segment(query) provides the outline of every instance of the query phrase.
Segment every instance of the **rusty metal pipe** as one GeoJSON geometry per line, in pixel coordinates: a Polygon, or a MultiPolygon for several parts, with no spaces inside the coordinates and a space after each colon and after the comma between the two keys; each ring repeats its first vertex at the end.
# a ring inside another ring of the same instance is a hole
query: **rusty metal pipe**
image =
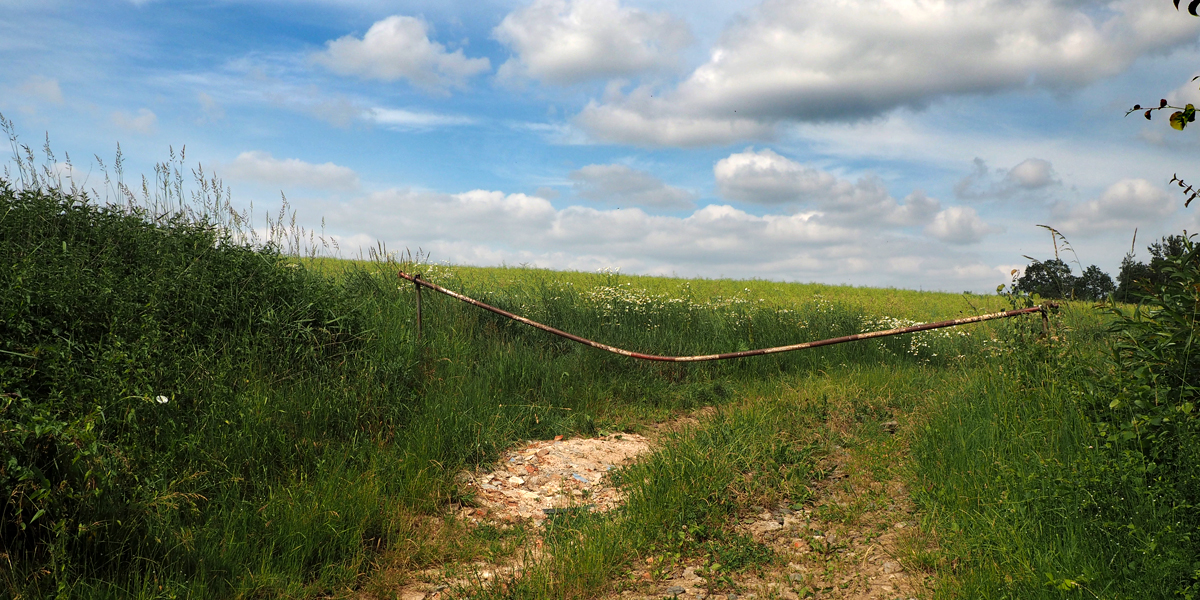
{"type": "Polygon", "coordinates": [[[1039,306],[906,327],[858,334],[829,339],[784,346],[718,354],[687,356],[665,356],[639,353],[604,344],[574,335],[511,313],[447,289],[399,270],[399,277],[411,281],[419,287],[423,286],[461,301],[555,335],[569,339],[588,346],[624,356],[651,361],[687,363],[731,359],[765,355],[799,350],[855,341],[955,326],[1040,312],[1044,313],[1043,307],[1039,306]]]}

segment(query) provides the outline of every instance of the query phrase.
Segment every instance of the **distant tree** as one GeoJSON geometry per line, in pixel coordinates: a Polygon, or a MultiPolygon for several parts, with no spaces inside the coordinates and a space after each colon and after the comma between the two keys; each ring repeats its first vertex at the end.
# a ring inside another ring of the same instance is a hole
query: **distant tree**
{"type": "Polygon", "coordinates": [[[1045,298],[1063,298],[1069,295],[1074,287],[1075,279],[1069,266],[1059,258],[1046,261],[1033,261],[1017,281],[1016,290],[1029,293],[1035,293],[1045,298]]]}
{"type": "Polygon", "coordinates": [[[1164,283],[1167,275],[1163,272],[1163,266],[1165,266],[1170,258],[1181,256],[1186,253],[1185,239],[1183,235],[1169,235],[1164,237],[1158,242],[1153,243],[1147,248],[1151,255],[1149,267],[1151,274],[1150,280],[1152,285],[1158,285],[1164,283]]]}
{"type": "Polygon", "coordinates": [[[1131,251],[1124,256],[1117,279],[1117,289],[1114,295],[1114,299],[1120,302],[1136,302],[1141,298],[1142,286],[1148,283],[1151,277],[1151,272],[1149,266],[1135,259],[1131,251]]]}
{"type": "Polygon", "coordinates": [[[1116,289],[1112,277],[1095,265],[1090,265],[1079,277],[1075,279],[1073,288],[1075,297],[1079,299],[1096,301],[1108,298],[1116,289]]]}
{"type": "Polygon", "coordinates": [[[1181,256],[1186,252],[1186,248],[1183,235],[1169,235],[1147,246],[1152,259],[1149,264],[1136,261],[1132,253],[1125,254],[1117,280],[1117,289],[1113,298],[1122,302],[1137,302],[1147,288],[1165,283],[1166,277],[1163,268],[1171,258],[1181,256]]]}

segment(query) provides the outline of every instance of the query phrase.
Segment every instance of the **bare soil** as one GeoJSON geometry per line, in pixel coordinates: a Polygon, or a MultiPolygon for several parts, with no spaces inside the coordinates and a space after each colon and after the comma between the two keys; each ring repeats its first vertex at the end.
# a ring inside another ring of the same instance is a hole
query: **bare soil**
{"type": "Polygon", "coordinates": [[[742,519],[736,529],[773,549],[780,558],[778,564],[743,573],[735,573],[711,582],[706,577],[701,562],[684,562],[666,570],[652,561],[638,566],[631,579],[639,583],[604,597],[608,600],[638,600],[656,598],[730,600],[819,598],[854,600],[885,600],[929,597],[932,578],[921,558],[932,542],[917,526],[905,487],[897,481],[878,481],[862,461],[841,448],[826,458],[827,477],[819,481],[815,502],[800,511],[782,505],[742,519]]]}
{"type": "MultiPolygon", "coordinates": [[[[932,570],[924,557],[933,556],[934,539],[919,528],[907,491],[893,468],[879,469],[880,457],[835,447],[821,466],[826,476],[815,483],[815,497],[798,511],[787,506],[765,507],[742,518],[735,529],[772,548],[780,560],[768,566],[707,580],[702,562],[691,559],[667,564],[665,557],[649,557],[635,564],[630,574],[604,600],[636,600],[664,598],[724,600],[787,599],[901,600],[931,596],[932,570]]],[[[600,437],[530,442],[506,452],[494,468],[459,475],[464,486],[475,491],[475,506],[459,510],[456,517],[471,523],[502,527],[532,527],[528,542],[506,561],[445,565],[413,574],[392,596],[404,600],[439,600],[464,596],[468,591],[512,579],[528,561],[537,561],[541,555],[541,541],[536,532],[551,511],[584,506],[600,512],[621,505],[620,490],[608,485],[606,473],[654,449],[653,437],[693,425],[710,414],[712,409],[648,428],[651,437],[625,433],[600,437]]]]}

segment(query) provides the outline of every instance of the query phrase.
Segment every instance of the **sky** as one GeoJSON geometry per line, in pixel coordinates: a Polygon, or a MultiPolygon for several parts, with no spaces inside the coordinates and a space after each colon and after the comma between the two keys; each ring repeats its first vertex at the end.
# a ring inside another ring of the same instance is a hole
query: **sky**
{"type": "Polygon", "coordinates": [[[120,145],[126,180],[153,174],[154,165],[184,147],[187,165],[220,176],[236,206],[270,213],[285,195],[299,223],[336,239],[344,258],[381,243],[390,251],[420,251],[436,262],[713,278],[720,277],[988,293],[1033,259],[1056,257],[1048,225],[1064,235],[1073,250],[1062,255],[1077,273],[1093,263],[1115,277],[1122,257],[1164,235],[1200,229],[1200,202],[1185,209],[1172,175],[1200,182],[1200,126],[1174,132],[1162,112],[1150,121],[1125,111],[1134,105],[1199,103],[1200,20],[1177,11],[1170,0],[476,0],[0,0],[0,113],[12,122],[21,142],[38,150],[47,137],[60,162],[70,155],[77,185],[98,188],[120,145]]]}

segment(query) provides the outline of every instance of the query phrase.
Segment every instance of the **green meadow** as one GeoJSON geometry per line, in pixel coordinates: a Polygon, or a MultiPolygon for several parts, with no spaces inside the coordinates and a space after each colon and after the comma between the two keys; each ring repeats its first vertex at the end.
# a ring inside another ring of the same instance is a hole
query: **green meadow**
{"type": "Polygon", "coordinates": [[[268,598],[383,597],[419,570],[521,553],[536,537],[545,552],[503,586],[481,586],[463,593],[483,598],[587,598],[616,590],[633,562],[660,555],[712,558],[732,570],[779,559],[732,529],[729,523],[763,505],[805,506],[824,474],[819,462],[836,444],[869,453],[885,422],[898,421],[903,466],[877,459],[905,483],[934,547],[906,558],[907,567],[931,574],[936,598],[1192,598],[1200,587],[1200,458],[1195,417],[1198,251],[1190,248],[1163,289],[1148,289],[1143,307],[1066,302],[1053,312],[1048,337],[1037,315],[755,358],[685,365],[639,362],[575,344],[425,290],[421,339],[417,339],[414,286],[396,276],[399,269],[559,329],[627,349],[675,356],[762,348],[1026,306],[1037,298],[719,279],[690,279],[445,265],[380,252],[359,261],[308,257],[289,243],[283,214],[271,239],[247,241],[215,185],[186,197],[169,166],[143,192],[117,186],[115,206],[40,174],[31,163],[0,183],[0,538],[0,598],[268,598]],[[455,475],[496,460],[502,451],[526,440],[638,431],[703,407],[714,407],[697,425],[664,435],[652,455],[616,473],[629,501],[618,512],[574,515],[542,530],[468,525],[454,511],[474,501],[455,475]]]}

